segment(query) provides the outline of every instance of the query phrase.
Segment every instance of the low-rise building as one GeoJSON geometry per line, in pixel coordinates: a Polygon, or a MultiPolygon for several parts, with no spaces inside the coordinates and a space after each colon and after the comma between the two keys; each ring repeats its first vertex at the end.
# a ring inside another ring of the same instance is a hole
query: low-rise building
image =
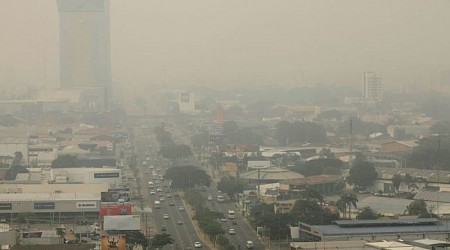
{"type": "Polygon", "coordinates": [[[388,241],[403,240],[415,240],[429,238],[439,240],[446,240],[450,235],[448,230],[450,227],[450,222],[446,221],[441,221],[434,218],[421,218],[417,219],[396,219],[374,220],[348,220],[334,221],[332,225],[311,225],[300,222],[298,227],[291,227],[291,236],[294,241],[314,241],[318,242],[325,241],[348,241],[355,240],[378,241],[384,240],[388,241]]]}
{"type": "Polygon", "coordinates": [[[312,176],[300,178],[283,180],[284,181],[280,181],[280,191],[284,194],[282,195],[289,199],[293,199],[300,196],[305,190],[311,188],[317,191],[322,194],[334,193],[342,190],[345,186],[344,182],[341,176],[335,175],[320,175],[316,176],[312,176]]]}

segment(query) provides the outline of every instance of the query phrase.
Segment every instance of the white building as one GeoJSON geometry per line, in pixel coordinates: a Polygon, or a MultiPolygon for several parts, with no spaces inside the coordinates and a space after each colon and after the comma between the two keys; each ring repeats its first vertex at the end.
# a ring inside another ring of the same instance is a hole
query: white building
{"type": "Polygon", "coordinates": [[[376,103],[381,103],[383,99],[382,79],[379,73],[373,72],[364,72],[363,94],[363,96],[366,100],[370,100],[375,102],[376,103]]]}
{"type": "Polygon", "coordinates": [[[65,179],[69,183],[83,183],[87,184],[102,183],[109,183],[112,187],[117,186],[122,184],[122,174],[120,169],[104,168],[53,168],[52,171],[52,179],[53,181],[65,179]]]}
{"type": "Polygon", "coordinates": [[[180,92],[179,95],[178,101],[179,107],[179,111],[182,113],[194,113],[195,111],[195,98],[193,93],[189,92],[180,92]]]}
{"type": "Polygon", "coordinates": [[[52,161],[56,159],[58,156],[58,150],[56,145],[46,144],[37,144],[35,145],[29,145],[28,148],[28,156],[30,165],[34,166],[35,167],[42,167],[51,166],[52,161]]]}

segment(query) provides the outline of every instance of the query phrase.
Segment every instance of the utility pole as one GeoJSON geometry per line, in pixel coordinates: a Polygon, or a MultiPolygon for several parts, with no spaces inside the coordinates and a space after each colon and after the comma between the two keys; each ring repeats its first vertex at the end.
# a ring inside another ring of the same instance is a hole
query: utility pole
{"type": "Polygon", "coordinates": [[[349,149],[350,153],[349,164],[349,168],[353,167],[352,166],[353,154],[353,122],[351,117],[350,120],[350,142],[349,149]]]}
{"type": "Polygon", "coordinates": [[[258,199],[256,200],[260,201],[260,170],[259,167],[257,171],[258,171],[257,187],[257,197],[258,199]]]}

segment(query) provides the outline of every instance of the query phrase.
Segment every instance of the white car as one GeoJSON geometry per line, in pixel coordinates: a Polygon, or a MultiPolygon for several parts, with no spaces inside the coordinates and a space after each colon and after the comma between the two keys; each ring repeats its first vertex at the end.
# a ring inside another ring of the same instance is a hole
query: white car
{"type": "Polygon", "coordinates": [[[230,228],[228,232],[230,235],[235,235],[236,233],[234,229],[232,228],[230,228]]]}
{"type": "Polygon", "coordinates": [[[151,195],[155,195],[157,193],[153,190],[151,190],[150,193],[151,195]]]}
{"type": "Polygon", "coordinates": [[[164,214],[163,217],[165,219],[169,219],[170,218],[168,214],[164,214]]]}
{"type": "Polygon", "coordinates": [[[208,196],[207,199],[208,201],[212,201],[213,199],[213,197],[212,196],[208,196]]]}
{"type": "Polygon", "coordinates": [[[166,200],[165,199],[164,197],[160,197],[160,199],[159,199],[161,202],[166,200]]]}
{"type": "Polygon", "coordinates": [[[199,242],[194,242],[194,247],[197,248],[201,248],[202,246],[203,245],[199,242]]]}

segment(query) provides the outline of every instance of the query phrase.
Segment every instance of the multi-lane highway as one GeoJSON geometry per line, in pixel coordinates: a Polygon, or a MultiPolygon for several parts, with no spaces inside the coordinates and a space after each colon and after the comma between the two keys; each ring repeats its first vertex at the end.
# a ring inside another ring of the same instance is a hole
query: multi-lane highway
{"type": "MultiPolygon", "coordinates": [[[[169,184],[161,178],[168,166],[157,156],[158,147],[152,129],[147,129],[136,128],[134,131],[135,136],[134,140],[135,152],[139,169],[139,182],[142,198],[143,208],[151,208],[152,212],[147,214],[147,226],[146,231],[159,234],[164,233],[170,234],[175,241],[174,244],[165,246],[163,249],[181,249],[194,248],[194,242],[200,242],[204,245],[194,228],[190,217],[185,208],[185,204],[179,195],[177,190],[173,190],[169,188],[169,184]],[[160,201],[159,209],[155,207],[155,201],[160,201]],[[152,182],[151,187],[148,182],[152,182]],[[168,218],[163,218],[166,214],[168,218]]],[[[202,249],[208,249],[203,245],[202,249]]]]}
{"type": "MultiPolygon", "coordinates": [[[[158,158],[157,152],[158,147],[154,133],[151,125],[146,129],[136,126],[134,130],[134,143],[135,153],[138,157],[137,161],[139,168],[138,184],[142,197],[142,206],[148,211],[153,211],[147,215],[147,230],[153,234],[167,232],[175,241],[174,245],[165,246],[164,250],[194,248],[194,242],[202,242],[202,249],[208,249],[202,241],[202,238],[197,234],[187,211],[180,210],[180,207],[185,207],[183,200],[177,195],[177,191],[169,188],[170,185],[164,181],[161,177],[169,166],[164,160],[158,158]],[[155,208],[155,201],[160,200],[162,196],[164,200],[160,202],[160,208],[155,208]],[[153,182],[153,187],[149,187],[148,182],[153,182]],[[164,215],[170,217],[165,219],[164,215]],[[161,189],[158,193],[157,189],[161,189]]],[[[254,249],[264,249],[263,243],[259,240],[254,231],[247,222],[234,202],[229,201],[222,203],[216,202],[218,191],[214,181],[209,189],[208,187],[202,194],[208,207],[212,210],[222,212],[226,218],[228,210],[234,210],[236,219],[232,220],[229,219],[225,222],[221,222],[222,226],[225,231],[225,235],[235,247],[235,249],[246,249],[246,241],[252,241],[254,245],[254,249]],[[230,236],[229,232],[230,227],[235,230],[235,234],[230,236]],[[213,196],[212,202],[207,200],[207,196],[213,196]]],[[[181,141],[186,142],[189,138],[182,138],[182,133],[175,128],[171,133],[181,141]]],[[[195,158],[191,158],[189,163],[200,167],[200,164],[195,158]]],[[[205,171],[209,172],[206,167],[205,171]]]]}
{"type": "MultiPolygon", "coordinates": [[[[227,201],[223,202],[217,202],[217,196],[219,195],[219,191],[217,189],[217,183],[213,180],[212,184],[205,192],[201,192],[204,198],[207,205],[211,210],[221,212],[227,218],[228,211],[231,210],[235,211],[235,219],[233,220],[227,219],[227,221],[222,223],[222,227],[225,231],[225,236],[229,238],[230,242],[235,246],[235,249],[245,249],[247,241],[252,241],[254,245],[253,249],[264,249],[264,246],[261,241],[257,236],[255,232],[251,227],[244,216],[242,216],[240,208],[233,202],[227,201]],[[229,234],[229,229],[234,229],[235,233],[234,235],[229,234]],[[212,196],[212,201],[207,200],[208,196],[212,196]]],[[[173,127],[171,133],[179,138],[179,140],[188,143],[190,139],[187,137],[184,129],[178,129],[177,127],[173,127]]],[[[197,166],[202,166],[195,156],[191,160],[190,164],[197,166]]],[[[210,171],[206,165],[203,168],[208,174],[210,171]]]]}

